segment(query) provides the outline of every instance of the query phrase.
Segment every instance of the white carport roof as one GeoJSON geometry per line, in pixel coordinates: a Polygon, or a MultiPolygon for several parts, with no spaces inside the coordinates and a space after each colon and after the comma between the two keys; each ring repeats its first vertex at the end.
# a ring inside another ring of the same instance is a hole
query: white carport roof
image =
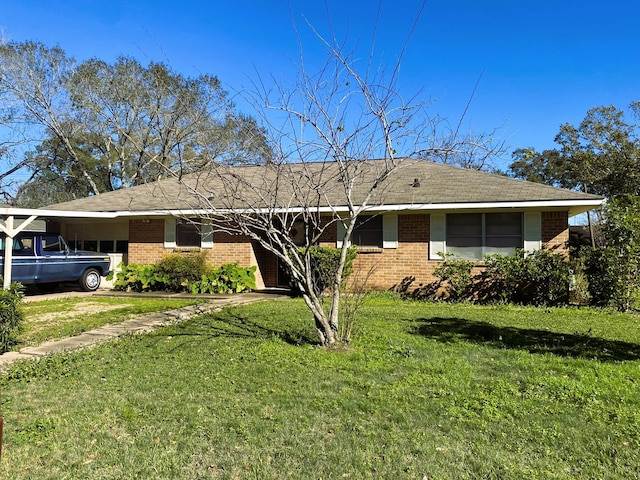
{"type": "Polygon", "coordinates": [[[62,210],[28,209],[24,208],[2,207],[0,210],[0,230],[7,236],[3,246],[4,252],[3,288],[9,288],[12,278],[12,248],[6,247],[13,245],[13,238],[19,233],[27,228],[34,221],[38,219],[55,218],[114,218],[118,215],[113,212],[66,211],[62,210]],[[22,220],[16,226],[16,219],[22,220]]]}

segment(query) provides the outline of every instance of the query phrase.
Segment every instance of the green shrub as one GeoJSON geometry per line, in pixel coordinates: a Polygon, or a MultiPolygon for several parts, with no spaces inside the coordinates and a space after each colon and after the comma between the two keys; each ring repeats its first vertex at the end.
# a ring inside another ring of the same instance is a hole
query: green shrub
{"type": "Polygon", "coordinates": [[[593,304],[599,306],[610,306],[622,311],[640,308],[638,301],[640,297],[640,196],[628,196],[615,199],[607,203],[605,214],[605,219],[601,227],[607,246],[590,249],[583,249],[585,268],[589,283],[589,291],[591,295],[593,304]]]}
{"type": "Polygon", "coordinates": [[[114,283],[114,289],[138,292],[151,291],[156,291],[165,289],[166,282],[166,278],[157,271],[155,265],[150,265],[130,264],[128,265],[121,265],[122,270],[116,275],[114,283]]]}
{"type": "Polygon", "coordinates": [[[115,290],[125,290],[138,292],[155,291],[187,292],[196,293],[235,293],[256,289],[255,275],[256,267],[240,267],[236,264],[227,264],[215,269],[203,269],[204,257],[199,254],[182,258],[187,260],[176,259],[177,255],[173,255],[165,257],[155,265],[144,265],[132,264],[122,267],[122,271],[117,274],[114,284],[115,290]],[[177,269],[174,271],[170,270],[173,265],[177,269]],[[188,267],[192,267],[193,271],[188,271],[188,267]]]}
{"type": "Polygon", "coordinates": [[[200,280],[202,276],[207,274],[208,270],[206,258],[206,253],[192,253],[187,255],[173,254],[165,255],[160,261],[155,264],[156,270],[165,285],[163,289],[175,292],[189,290],[185,287],[200,280]]]}
{"type": "Polygon", "coordinates": [[[454,301],[460,300],[467,297],[472,293],[474,282],[472,272],[475,262],[457,257],[452,254],[442,254],[446,260],[438,266],[434,272],[434,276],[438,277],[441,283],[445,281],[446,294],[447,298],[454,301]]]}
{"type": "Polygon", "coordinates": [[[240,267],[236,263],[232,264],[225,264],[209,273],[201,276],[200,280],[184,284],[193,294],[202,293],[222,294],[229,293],[239,293],[249,290],[254,290],[256,286],[255,276],[256,266],[246,267],[240,267]]]}
{"type": "Polygon", "coordinates": [[[561,255],[552,252],[548,250],[541,249],[525,256],[521,250],[513,256],[492,255],[485,257],[485,270],[483,274],[483,300],[497,300],[511,303],[552,306],[568,303],[569,297],[570,266],[568,261],[561,255]]]}
{"type": "Polygon", "coordinates": [[[585,271],[588,281],[588,287],[592,305],[603,307],[612,307],[620,311],[625,311],[638,307],[637,301],[640,289],[638,285],[638,278],[640,274],[639,255],[621,255],[617,247],[607,247],[585,248],[581,250],[581,254],[584,259],[585,271]]]}
{"type": "MultiPolygon", "coordinates": [[[[331,284],[339,263],[341,253],[341,249],[331,247],[313,246],[309,248],[312,273],[314,281],[314,292],[318,295],[325,291],[331,284]]],[[[343,285],[346,280],[353,272],[353,264],[357,254],[357,246],[350,246],[347,250],[346,258],[342,276],[343,285]]]]}
{"type": "Polygon", "coordinates": [[[0,353],[6,352],[15,343],[17,335],[20,333],[24,316],[20,307],[22,300],[24,287],[18,283],[12,283],[9,289],[1,289],[0,294],[0,353]]]}

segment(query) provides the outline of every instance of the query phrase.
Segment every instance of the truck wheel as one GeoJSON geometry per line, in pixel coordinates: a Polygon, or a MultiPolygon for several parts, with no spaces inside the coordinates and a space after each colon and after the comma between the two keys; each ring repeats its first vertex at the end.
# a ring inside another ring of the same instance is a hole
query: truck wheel
{"type": "Polygon", "coordinates": [[[101,279],[100,273],[97,269],[93,268],[89,268],[84,272],[79,281],[79,284],[82,290],[89,292],[97,290],[100,285],[101,279]]]}

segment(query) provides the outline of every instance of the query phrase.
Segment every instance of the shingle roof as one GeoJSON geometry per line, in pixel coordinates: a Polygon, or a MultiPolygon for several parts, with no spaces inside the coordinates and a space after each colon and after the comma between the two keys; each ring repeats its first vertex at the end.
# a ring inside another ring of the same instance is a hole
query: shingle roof
{"type": "MultiPolygon", "coordinates": [[[[321,206],[345,206],[344,186],[339,177],[339,171],[335,163],[309,163],[305,164],[288,165],[286,169],[268,166],[220,167],[196,174],[185,175],[180,181],[174,178],[49,206],[48,209],[99,212],[125,211],[134,212],[161,210],[190,210],[210,207],[219,208],[230,208],[298,206],[312,201],[321,206]]],[[[504,176],[420,160],[405,159],[399,168],[377,187],[375,196],[370,203],[380,205],[423,205],[516,202],[562,201],[567,203],[585,201],[599,202],[602,197],[509,178],[504,176]]],[[[353,168],[360,168],[352,198],[357,205],[384,165],[384,160],[371,160],[364,162],[353,162],[353,168]]]]}

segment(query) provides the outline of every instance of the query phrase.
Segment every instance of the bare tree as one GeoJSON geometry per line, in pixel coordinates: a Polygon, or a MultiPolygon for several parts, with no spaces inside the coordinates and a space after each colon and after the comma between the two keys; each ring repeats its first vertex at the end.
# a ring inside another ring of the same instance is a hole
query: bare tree
{"type": "Polygon", "coordinates": [[[23,160],[17,165],[28,166],[33,175],[17,193],[16,200],[23,205],[38,206],[50,200],[61,201],[141,184],[156,178],[167,170],[184,174],[212,162],[233,163],[256,163],[269,161],[270,152],[254,118],[237,113],[217,77],[206,75],[190,78],[173,71],[163,64],[152,62],[145,67],[133,58],[121,57],[112,65],[95,58],[78,64],[59,47],[50,48],[36,42],[0,43],[0,126],[4,127],[0,134],[22,139],[23,160]]]}
{"type": "Polygon", "coordinates": [[[327,53],[326,63],[315,73],[308,72],[301,57],[297,83],[291,90],[279,85],[269,89],[263,81],[255,83],[252,98],[267,134],[273,154],[272,163],[257,167],[238,167],[219,165],[180,180],[186,196],[193,199],[193,205],[219,229],[247,237],[277,257],[290,273],[293,281],[313,315],[320,342],[326,346],[342,341],[339,328],[341,287],[350,239],[360,215],[373,209],[384,209],[385,194],[401,187],[394,184],[395,174],[418,158],[436,160],[445,155],[462,155],[471,150],[489,153],[495,149],[482,138],[478,141],[466,136],[459,141],[450,131],[440,132],[441,120],[427,111],[428,103],[415,98],[405,99],[398,90],[398,73],[404,50],[390,72],[375,68],[369,63],[360,64],[355,51],[347,51],[345,45],[334,38],[327,39],[317,34],[327,53]],[[326,311],[321,293],[315,286],[312,249],[336,233],[339,247],[339,261],[331,282],[326,311]],[[304,232],[302,246],[291,233],[301,228],[304,232]]]}
{"type": "Polygon", "coordinates": [[[67,81],[76,66],[74,60],[67,57],[59,47],[48,48],[34,42],[0,44],[0,114],[4,126],[16,125],[24,127],[22,131],[32,136],[28,141],[49,136],[58,140],[68,154],[70,162],[79,168],[84,179],[90,184],[94,194],[101,193],[91,174],[84,166],[72,144],[74,137],[81,131],[81,123],[74,119],[67,88],[67,81]]]}

